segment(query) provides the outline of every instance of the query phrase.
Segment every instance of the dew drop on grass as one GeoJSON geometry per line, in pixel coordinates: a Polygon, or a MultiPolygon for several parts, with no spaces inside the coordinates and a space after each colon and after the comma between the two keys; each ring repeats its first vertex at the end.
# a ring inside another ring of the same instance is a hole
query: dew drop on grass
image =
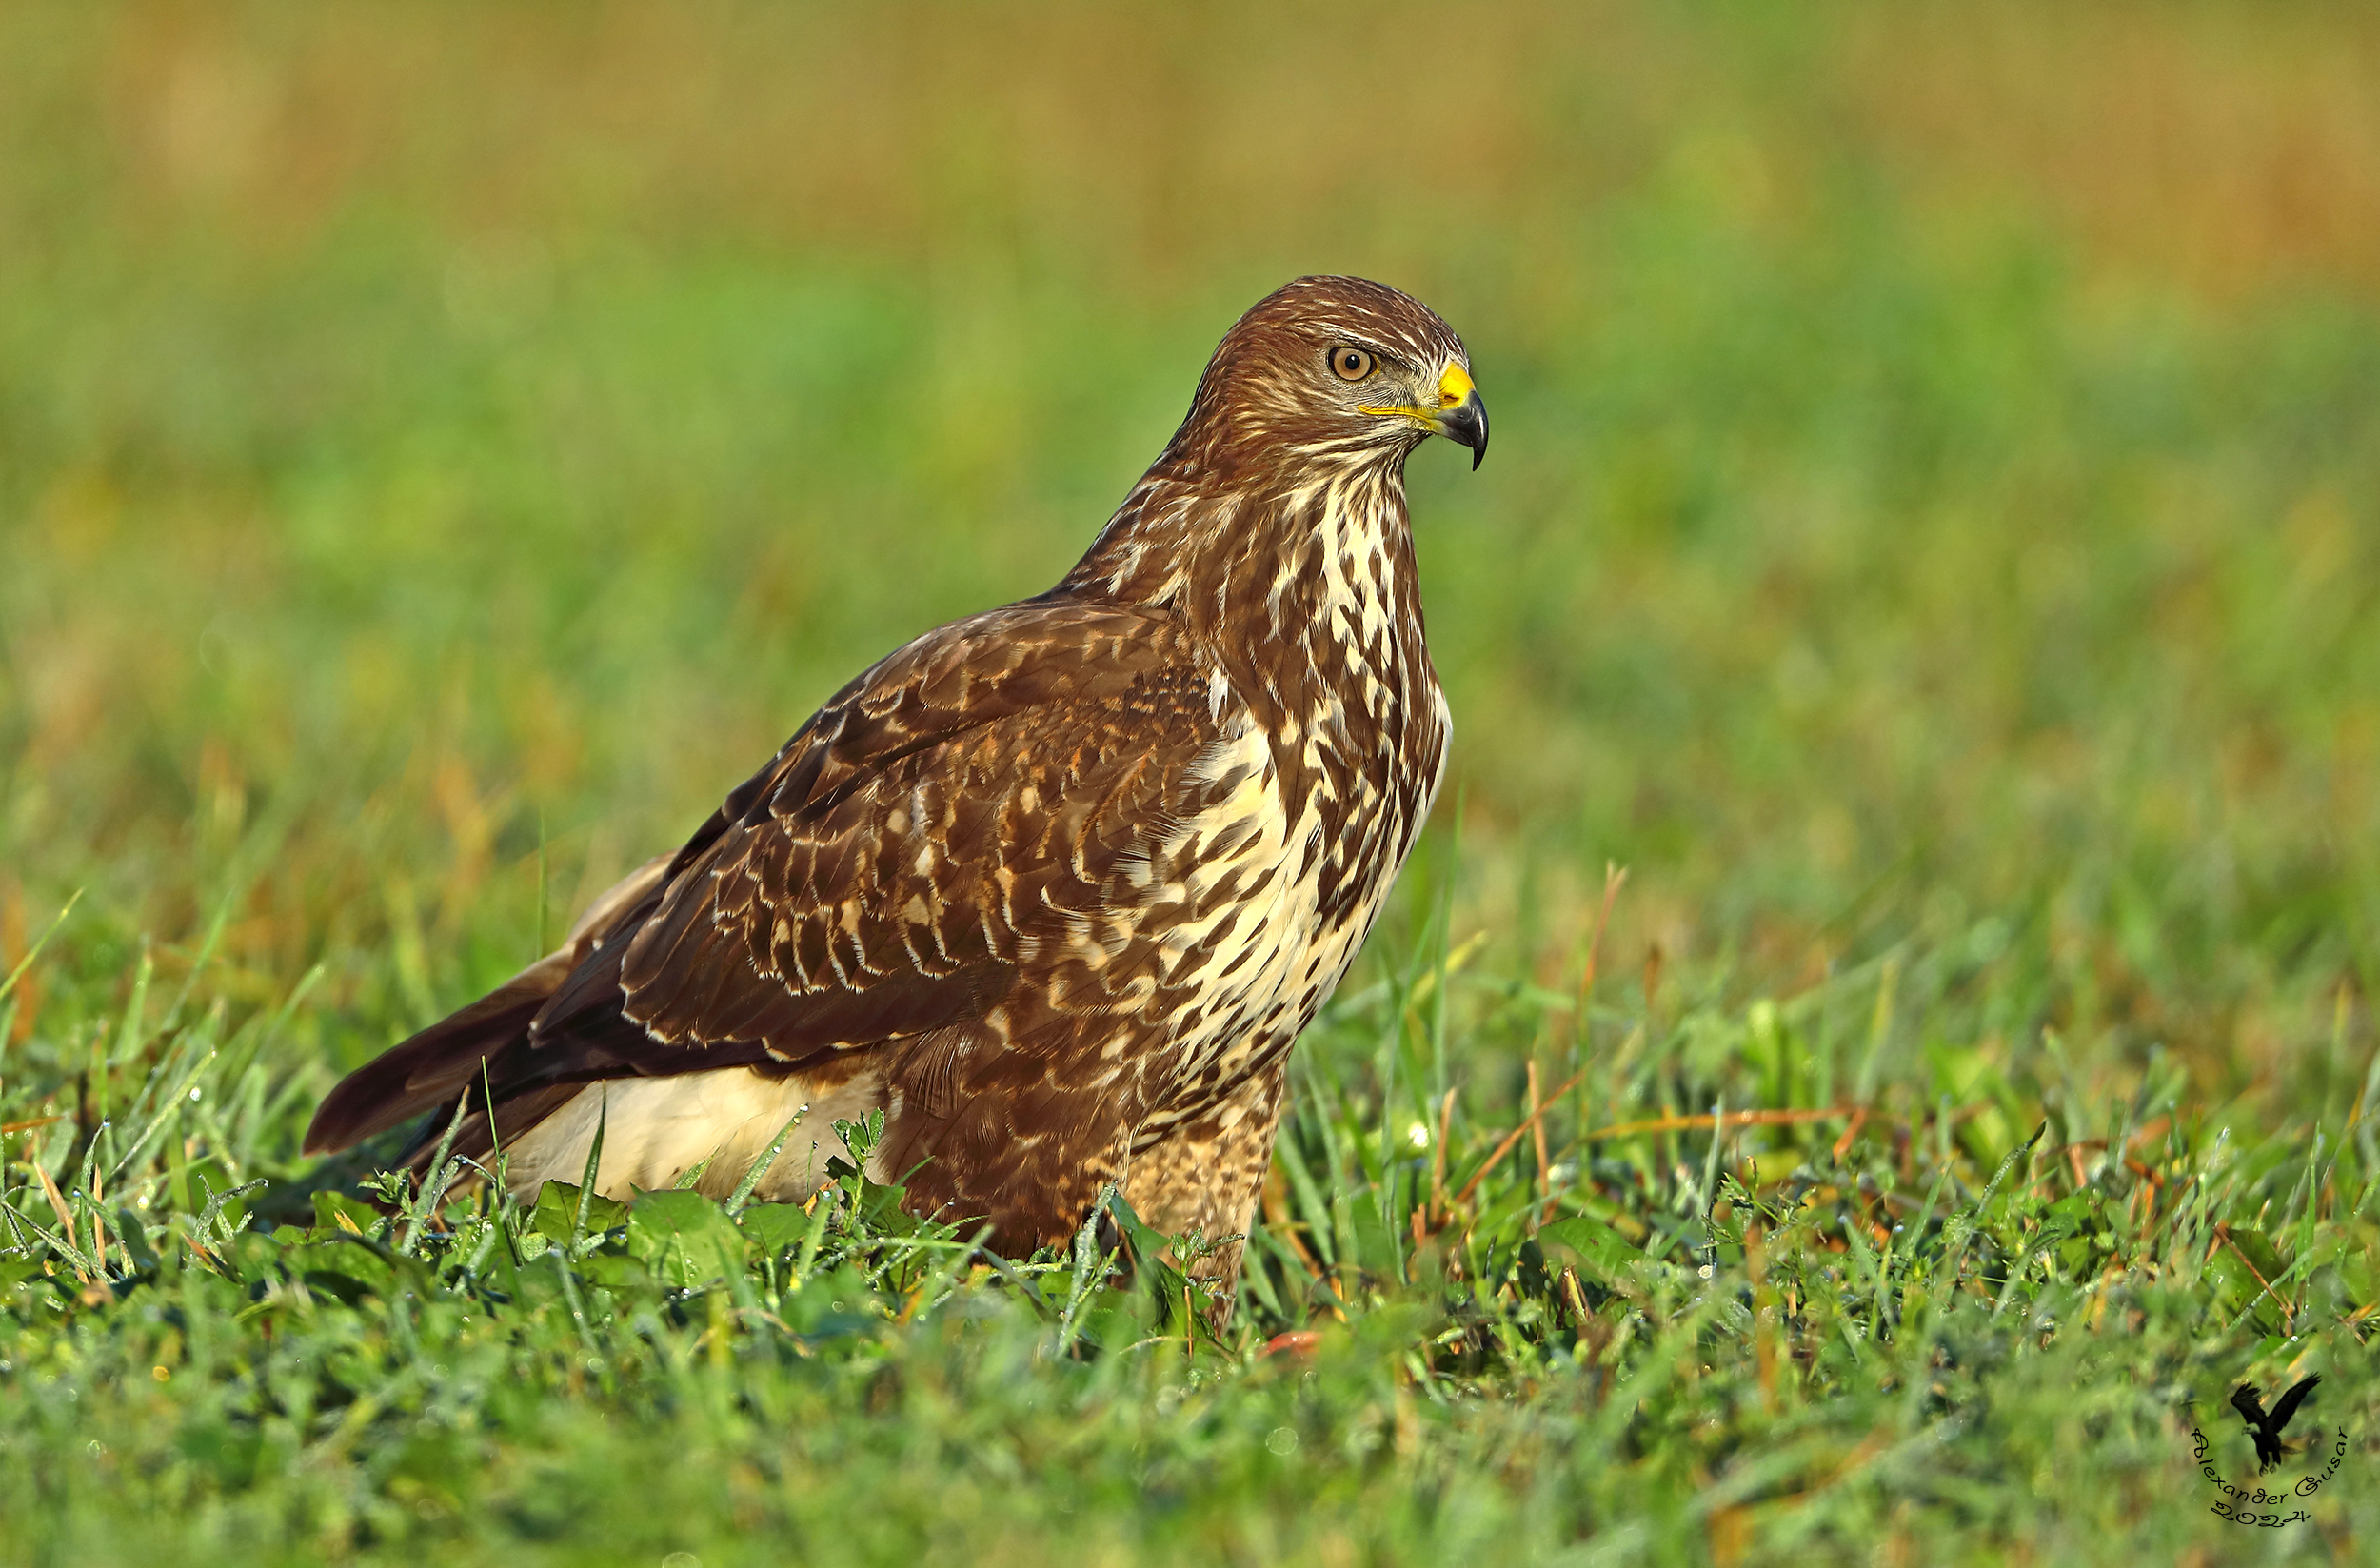
{"type": "Polygon", "coordinates": [[[1265,1439],[1265,1445],[1269,1451],[1278,1456],[1286,1456],[1294,1452],[1298,1446],[1299,1439],[1294,1429],[1284,1426],[1274,1429],[1265,1439]]]}

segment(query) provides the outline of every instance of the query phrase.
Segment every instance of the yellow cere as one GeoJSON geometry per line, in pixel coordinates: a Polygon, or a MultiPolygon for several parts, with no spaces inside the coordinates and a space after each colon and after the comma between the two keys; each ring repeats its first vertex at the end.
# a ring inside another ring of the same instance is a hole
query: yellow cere
{"type": "Polygon", "coordinates": [[[1401,416],[1420,421],[1426,426],[1433,425],[1437,414],[1443,409],[1460,406],[1475,390],[1475,384],[1467,370],[1458,364],[1450,364],[1443,372],[1438,383],[1438,405],[1437,408],[1390,405],[1358,405],[1359,412],[1386,416],[1401,416]]]}

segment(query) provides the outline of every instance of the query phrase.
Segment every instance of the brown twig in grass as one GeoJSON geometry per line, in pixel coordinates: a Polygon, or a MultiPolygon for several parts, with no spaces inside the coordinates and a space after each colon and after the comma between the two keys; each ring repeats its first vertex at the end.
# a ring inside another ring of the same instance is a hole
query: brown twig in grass
{"type": "Polygon", "coordinates": [[[2217,1222],[2208,1255],[2211,1259],[2216,1246],[2229,1247],[2265,1293],[2271,1296],[2281,1307],[2285,1315],[2285,1331],[2292,1333],[2296,1308],[2277,1291],[2232,1238],[2231,1225],[2224,1222],[2217,1222]]]}
{"type": "Polygon", "coordinates": [[[36,1129],[66,1119],[63,1114],[54,1114],[19,1121],[0,1124],[0,1137],[36,1129]]]}
{"type": "Polygon", "coordinates": [[[1537,1099],[1537,1059],[1531,1057],[1528,1061],[1528,1119],[1531,1122],[1531,1136],[1537,1145],[1537,1201],[1528,1209],[1528,1234],[1537,1235],[1541,1217],[1555,1200],[1555,1163],[1545,1157],[1545,1102],[1537,1099]]]}
{"type": "Polygon", "coordinates": [[[1539,1076],[1537,1061],[1533,1058],[1526,1063],[1526,1108],[1532,1128],[1540,1199],[1549,1198],[1551,1194],[1550,1162],[1548,1156],[1546,1136],[1541,1116],[1542,1104],[1539,1092],[1539,1076]]]}
{"type": "Polygon", "coordinates": [[[1509,1133],[1470,1179],[1453,1201],[1453,1208],[1465,1208],[1481,1181],[1530,1129],[1537,1124],[1547,1109],[1585,1077],[1587,1069],[1583,1067],[1549,1097],[1548,1101],[1509,1133]]]}
{"type": "Polygon", "coordinates": [[[1834,1145],[1832,1151],[1832,1158],[1835,1163],[1840,1164],[1864,1125],[1868,1113],[1867,1107],[1863,1105],[1854,1110],[1849,1124],[1834,1145]]]}
{"type": "MultiPolygon", "coordinates": [[[[2095,1138],[2072,1141],[2055,1151],[2064,1154],[2075,1189],[2089,1185],[2089,1177],[2084,1164],[2084,1151],[2109,1149],[2109,1139],[2095,1138]]],[[[2167,1131],[2171,1124],[2171,1117],[2161,1115],[2132,1131],[2125,1140],[2126,1151],[2167,1131]]],[[[2166,1183],[2164,1175],[2143,1162],[2131,1159],[2127,1153],[2118,1157],[2123,1167],[2148,1181],[2161,1193],[2166,1183]]]]}
{"type": "MultiPolygon", "coordinates": [[[[79,1244],[76,1239],[76,1229],[70,1209],[53,1180],[38,1161],[29,1161],[60,1222],[62,1235],[69,1251],[80,1252],[79,1244]]],[[[89,1284],[89,1277],[78,1264],[75,1269],[78,1281],[89,1284]]]]}
{"type": "Polygon", "coordinates": [[[1725,1126],[1788,1125],[1844,1117],[1854,1118],[1854,1122],[1865,1114],[1864,1107],[1833,1107],[1739,1111],[1725,1113],[1723,1118],[1713,1114],[1675,1115],[1612,1125],[1587,1132],[1582,1141],[1590,1141],[1654,1133],[1699,1130],[1718,1130],[1723,1121],[1725,1126]]]}
{"type": "Polygon", "coordinates": [[[1573,1014],[1573,1046],[1588,1039],[1589,1006],[1598,972],[1599,953],[1618,894],[1627,878],[1627,868],[1607,861],[1604,891],[1584,963],[1577,1006],[1573,1014]]]}
{"type": "Polygon", "coordinates": [[[91,1184],[93,1245],[91,1250],[103,1282],[108,1275],[108,1239],[104,1221],[105,1213],[103,1189],[98,1161],[94,1161],[91,1172],[91,1184]]]}
{"type": "MultiPolygon", "coordinates": [[[[2132,1130],[2126,1138],[2124,1147],[2128,1152],[2146,1141],[2163,1134],[2171,1127],[2171,1116],[2159,1116],[2132,1130]]],[[[2073,1140],[2062,1147],[2071,1150],[2106,1150],[2109,1146],[2109,1140],[2102,1138],[2073,1140]]]]}
{"type": "MultiPolygon", "coordinates": [[[[2163,1238],[2164,1232],[2183,1210],[2188,1194],[2196,1185],[2203,1172],[2196,1172],[2178,1185],[2168,1201],[2154,1214],[2153,1222],[2147,1228],[2140,1241],[2140,1248],[2145,1253],[2152,1251],[2163,1238]]],[[[2166,1196],[2160,1186],[2157,1195],[2161,1199],[2166,1196]]]]}
{"type": "Polygon", "coordinates": [[[1583,1293],[1575,1268],[1565,1265],[1559,1278],[1562,1303],[1571,1320],[1571,1325],[1575,1335],[1583,1337],[1588,1331],[1591,1314],[1583,1299],[1583,1293]]]}
{"type": "Polygon", "coordinates": [[[1431,1190],[1427,1204],[1416,1214],[1414,1233],[1417,1244],[1425,1239],[1425,1223],[1435,1223],[1437,1216],[1445,1214],[1444,1179],[1452,1113],[1458,1091],[1450,1088],[1442,1099],[1432,1162],[1431,1190]]]}

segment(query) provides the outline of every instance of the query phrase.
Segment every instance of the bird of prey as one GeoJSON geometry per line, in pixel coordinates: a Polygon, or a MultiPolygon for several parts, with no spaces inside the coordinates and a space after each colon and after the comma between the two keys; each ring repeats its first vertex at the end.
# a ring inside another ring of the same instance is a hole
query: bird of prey
{"type": "Polygon", "coordinates": [[[2263,1408],[2259,1393],[2252,1385],[2244,1384],[2236,1388],[2230,1401],[2243,1419],[2253,1440],[2261,1472],[2269,1472],[2282,1458],[2281,1435],[2294,1415],[2321,1379],[2317,1374],[2296,1383],[2283,1394],[2269,1416],[2263,1408]]]}
{"type": "Polygon", "coordinates": [[[868,1174],[904,1184],[913,1212],[991,1224],[990,1245],[1016,1254],[1071,1236],[1110,1182],[1155,1229],[1220,1243],[1195,1265],[1226,1304],[1281,1110],[1290,1046],[1343,975],[1422,825],[1444,768],[1451,721],[1427,648],[1404,491],[1405,461],[1432,434],[1484,453],[1490,427],[1463,345],[1439,316],[1398,290],[1356,277],[1299,278],[1255,305],[1220,340],[1180,427],[1079,562],[1048,592],[926,631],[838,691],[673,854],[653,860],[596,902],[556,953],[348,1076],[321,1104],[307,1151],[334,1151],[432,1110],[410,1157],[459,1116],[458,1150],[484,1158],[500,1142],[515,1192],[580,1178],[601,1124],[599,1190],[616,1198],[678,1182],[725,1195],[791,1120],[801,1118],[757,1190],[766,1200],[805,1197],[848,1151],[834,1123],[884,1114],[868,1174]]]}

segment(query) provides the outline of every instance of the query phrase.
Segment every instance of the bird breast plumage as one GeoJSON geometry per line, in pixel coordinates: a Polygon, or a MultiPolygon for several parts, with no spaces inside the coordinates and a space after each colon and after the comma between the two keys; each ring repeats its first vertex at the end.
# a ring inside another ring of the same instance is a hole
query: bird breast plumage
{"type": "Polygon", "coordinates": [[[1170,1087],[1135,1140],[1144,1145],[1211,1105],[1228,1086],[1279,1061],[1343,977],[1406,858],[1441,779],[1452,729],[1449,709],[1422,645],[1407,560],[1398,571],[1389,529],[1403,526],[1391,495],[1357,491],[1325,498],[1319,612],[1297,639],[1314,678],[1298,685],[1315,696],[1311,707],[1265,727],[1257,706],[1220,684],[1216,706],[1232,717],[1202,766],[1203,778],[1225,786],[1173,834],[1160,862],[1192,866],[1188,882],[1169,903],[1178,912],[1160,939],[1159,993],[1176,1001],[1165,1015],[1170,1087]]]}

